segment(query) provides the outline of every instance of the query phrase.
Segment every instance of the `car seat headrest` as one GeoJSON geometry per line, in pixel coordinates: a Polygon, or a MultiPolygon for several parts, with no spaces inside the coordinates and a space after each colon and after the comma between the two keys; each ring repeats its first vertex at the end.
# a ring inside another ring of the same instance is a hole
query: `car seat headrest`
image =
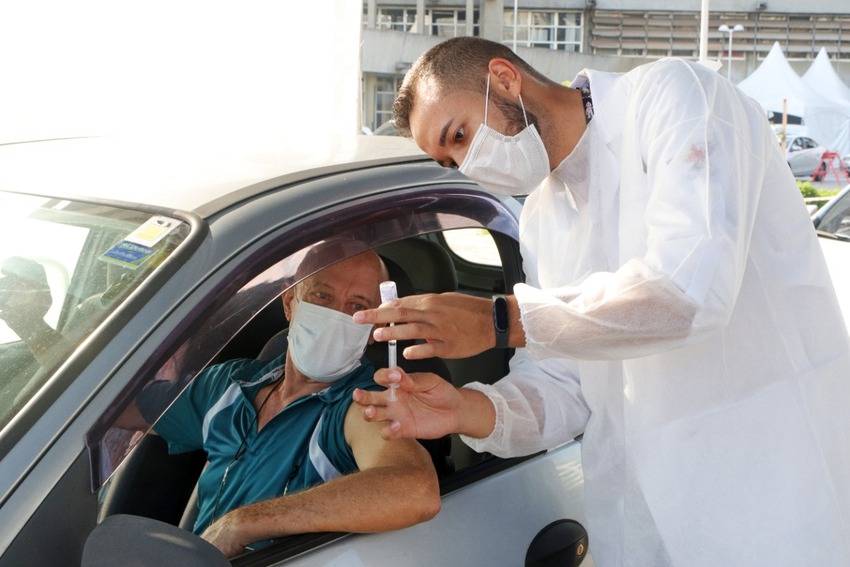
{"type": "MultiPolygon", "coordinates": [[[[394,263],[406,273],[412,283],[413,293],[439,293],[456,291],[458,286],[457,276],[454,265],[448,253],[444,248],[433,242],[418,238],[411,238],[395,242],[380,247],[376,250],[387,262],[390,270],[390,262],[394,263]]],[[[403,295],[401,286],[399,286],[399,296],[403,295]]]]}

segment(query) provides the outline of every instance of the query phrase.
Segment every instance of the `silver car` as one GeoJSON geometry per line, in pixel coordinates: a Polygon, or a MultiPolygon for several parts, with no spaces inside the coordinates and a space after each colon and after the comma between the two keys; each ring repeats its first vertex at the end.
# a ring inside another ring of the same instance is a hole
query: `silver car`
{"type": "Polygon", "coordinates": [[[823,156],[827,149],[808,136],[802,135],[799,135],[788,138],[786,148],[786,160],[795,177],[811,177],[821,166],[823,156]]]}
{"type": "MultiPolygon", "coordinates": [[[[0,566],[147,564],[145,557],[158,565],[216,564],[202,540],[180,527],[205,455],[169,455],[156,435],[117,427],[119,418],[148,383],[181,364],[178,380],[188,383],[207,365],[235,357],[260,357],[287,324],[278,299],[282,291],[313,272],[370,247],[385,257],[402,293],[457,291],[482,296],[508,291],[523,278],[518,247],[517,201],[491,196],[459,174],[441,168],[400,137],[358,136],[334,141],[326,148],[236,154],[182,140],[69,139],[0,145],[1,315],[24,284],[32,286],[32,337],[17,324],[0,322],[0,536],[0,566]],[[301,260],[319,243],[328,253],[306,271],[301,260]]],[[[507,460],[473,452],[453,437],[426,443],[440,476],[443,510],[432,520],[404,530],[375,534],[309,534],[286,538],[232,560],[232,565],[537,565],[591,565],[583,509],[583,481],[578,440],[537,455],[507,460]]],[[[456,386],[472,380],[494,382],[505,374],[509,351],[494,350],[466,360],[425,361],[445,368],[456,386]]],[[[163,412],[171,400],[159,400],[163,412]]]]}

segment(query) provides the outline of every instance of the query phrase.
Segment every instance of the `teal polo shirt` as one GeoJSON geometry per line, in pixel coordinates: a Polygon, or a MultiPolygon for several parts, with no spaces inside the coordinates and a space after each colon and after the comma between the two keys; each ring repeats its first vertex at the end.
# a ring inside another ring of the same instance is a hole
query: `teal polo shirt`
{"type": "Polygon", "coordinates": [[[365,357],[358,368],[321,391],[298,399],[282,409],[258,434],[253,400],[261,388],[283,378],[285,354],[269,362],[244,359],[233,360],[208,368],[191,383],[154,426],[154,430],[168,442],[170,454],[202,449],[208,454],[208,464],[201,475],[198,485],[199,514],[193,530],[199,535],[216,519],[231,510],[252,503],[296,492],[358,470],[352,453],[344,438],[344,419],[351,402],[354,388],[381,389],[373,382],[374,368],[365,357]]]}

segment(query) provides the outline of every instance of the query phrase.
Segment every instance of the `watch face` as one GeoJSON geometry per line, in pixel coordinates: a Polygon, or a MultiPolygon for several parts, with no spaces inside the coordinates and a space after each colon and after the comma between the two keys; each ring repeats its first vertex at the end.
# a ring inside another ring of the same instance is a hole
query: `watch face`
{"type": "Polygon", "coordinates": [[[494,298],[494,325],[497,332],[502,333],[507,332],[508,328],[507,300],[503,297],[499,296],[499,297],[494,298]]]}

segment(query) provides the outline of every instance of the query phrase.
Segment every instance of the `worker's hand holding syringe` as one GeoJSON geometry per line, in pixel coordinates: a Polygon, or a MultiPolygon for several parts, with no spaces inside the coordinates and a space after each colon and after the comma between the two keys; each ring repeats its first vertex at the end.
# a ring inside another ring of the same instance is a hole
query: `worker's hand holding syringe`
{"type": "MultiPolygon", "coordinates": [[[[449,433],[458,432],[472,437],[483,438],[491,434],[495,426],[495,408],[489,398],[477,390],[454,387],[449,381],[432,372],[418,372],[410,375],[397,366],[397,349],[396,340],[406,340],[403,335],[399,339],[386,337],[388,348],[388,368],[377,370],[374,381],[388,390],[379,392],[356,388],[352,395],[354,401],[363,408],[363,416],[366,421],[387,423],[380,432],[384,439],[412,438],[417,439],[437,439],[449,433]],[[401,397],[397,393],[398,388],[405,393],[401,397]]],[[[398,300],[395,282],[389,281],[380,284],[381,308],[392,310],[387,304],[393,302],[417,301],[416,296],[409,296],[398,300]]],[[[379,323],[375,333],[391,330],[381,324],[393,325],[393,321],[379,323]]],[[[357,316],[361,311],[354,314],[355,321],[362,323],[368,322],[357,316]]],[[[492,310],[491,301],[484,299],[488,306],[492,310]]],[[[461,294],[445,294],[454,297],[461,294]]],[[[487,312],[486,317],[493,317],[487,312]]]]}

